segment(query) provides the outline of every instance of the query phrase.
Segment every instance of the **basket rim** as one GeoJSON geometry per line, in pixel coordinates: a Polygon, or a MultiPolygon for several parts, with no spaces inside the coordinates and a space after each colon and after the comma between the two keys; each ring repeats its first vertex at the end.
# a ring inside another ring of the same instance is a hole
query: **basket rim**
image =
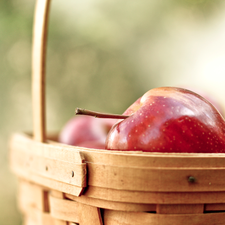
{"type": "MultiPolygon", "coordinates": [[[[44,144],[55,144],[53,145],[69,148],[83,152],[96,152],[96,149],[98,153],[117,155],[130,156],[146,156],[150,157],[171,158],[171,157],[176,158],[215,158],[225,158],[225,153],[192,153],[172,152],[146,152],[139,150],[134,151],[116,150],[99,149],[95,148],[91,148],[75,146],[70,145],[58,142],[59,141],[52,141],[51,138],[47,138],[47,140],[44,144]]],[[[16,136],[18,135],[25,138],[32,139],[32,141],[37,142],[39,142],[34,140],[33,140],[31,132],[16,132],[11,136],[16,136]]]]}
{"type": "Polygon", "coordinates": [[[123,191],[148,192],[216,192],[225,191],[225,154],[221,155],[213,154],[208,155],[200,154],[192,155],[188,157],[179,154],[151,154],[141,153],[135,154],[116,152],[105,150],[92,149],[66,145],[51,141],[47,143],[43,143],[33,140],[31,136],[24,134],[15,134],[12,138],[10,147],[11,149],[11,165],[15,172],[24,177],[38,182],[44,180],[49,183],[49,186],[53,187],[52,180],[57,180],[57,182],[63,182],[64,186],[68,186],[67,191],[71,191],[72,186],[77,186],[81,191],[86,185],[86,176],[88,179],[87,186],[92,187],[103,188],[108,193],[110,189],[123,191]],[[71,171],[77,176],[71,176],[71,171]]]}

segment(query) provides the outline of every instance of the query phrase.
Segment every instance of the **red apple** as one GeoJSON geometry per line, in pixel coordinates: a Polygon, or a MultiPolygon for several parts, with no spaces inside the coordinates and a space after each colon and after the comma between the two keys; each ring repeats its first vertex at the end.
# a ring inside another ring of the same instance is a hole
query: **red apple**
{"type": "Polygon", "coordinates": [[[93,117],[83,116],[76,116],[67,122],[65,126],[63,128],[59,136],[59,142],[70,145],[73,145],[82,147],[97,148],[104,149],[105,147],[105,143],[106,137],[113,124],[115,123],[115,120],[111,119],[97,119],[93,117]]]}
{"type": "Polygon", "coordinates": [[[121,120],[113,126],[108,135],[106,142],[106,149],[113,150],[139,150],[149,152],[175,152],[198,153],[221,153],[225,152],[225,122],[222,116],[212,104],[204,98],[197,94],[186,89],[170,87],[154,88],[146,93],[127,109],[124,113],[124,115],[129,115],[129,117],[123,120],[121,120]]]}

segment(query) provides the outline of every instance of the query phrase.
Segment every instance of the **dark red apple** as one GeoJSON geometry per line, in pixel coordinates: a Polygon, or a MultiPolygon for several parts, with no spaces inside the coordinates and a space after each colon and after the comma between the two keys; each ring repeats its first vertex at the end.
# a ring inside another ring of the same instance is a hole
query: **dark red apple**
{"type": "Polygon", "coordinates": [[[113,124],[115,123],[115,120],[111,119],[97,119],[93,117],[83,116],[76,116],[67,122],[66,124],[63,128],[59,136],[59,142],[70,145],[78,146],[82,147],[95,148],[104,149],[105,147],[105,143],[106,137],[113,124]]]}
{"type": "Polygon", "coordinates": [[[222,116],[212,104],[204,98],[197,94],[186,89],[170,87],[154,88],[146,93],[127,109],[124,113],[124,115],[129,115],[129,117],[123,120],[121,120],[113,126],[108,135],[106,142],[106,149],[113,150],[139,150],[149,152],[175,152],[198,153],[225,153],[225,122],[222,116]]]}

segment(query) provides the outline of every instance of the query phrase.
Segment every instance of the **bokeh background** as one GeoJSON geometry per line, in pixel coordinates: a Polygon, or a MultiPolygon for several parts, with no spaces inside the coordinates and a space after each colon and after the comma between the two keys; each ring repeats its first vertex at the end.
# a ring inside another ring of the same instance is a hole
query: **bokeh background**
{"type": "MultiPolygon", "coordinates": [[[[149,89],[161,86],[178,86],[187,87],[196,91],[204,92],[213,97],[224,107],[225,87],[225,0],[144,0],[140,1],[132,0],[52,0],[49,24],[47,58],[47,131],[58,131],[74,114],[74,108],[81,107],[106,112],[121,113],[133,102],[149,89]]],[[[0,224],[9,225],[17,225],[22,224],[20,214],[17,209],[16,203],[17,179],[11,172],[8,163],[8,142],[12,133],[18,131],[32,131],[31,92],[31,53],[33,17],[35,4],[35,0],[2,0],[0,4],[0,107],[0,132],[0,224]]]]}

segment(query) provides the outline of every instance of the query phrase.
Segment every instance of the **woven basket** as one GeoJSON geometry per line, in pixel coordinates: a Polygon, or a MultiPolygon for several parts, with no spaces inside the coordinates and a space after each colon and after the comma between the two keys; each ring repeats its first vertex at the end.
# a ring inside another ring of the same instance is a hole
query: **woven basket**
{"type": "Polygon", "coordinates": [[[47,24],[50,0],[37,0],[34,29],[32,67],[33,89],[33,112],[34,128],[33,135],[22,133],[13,134],[10,144],[10,166],[19,179],[19,193],[18,197],[19,207],[24,216],[24,225],[66,225],[70,224],[91,225],[200,225],[225,225],[225,154],[169,154],[134,152],[123,152],[84,148],[65,145],[50,140],[45,133],[45,97],[44,93],[45,55],[47,24]]]}

